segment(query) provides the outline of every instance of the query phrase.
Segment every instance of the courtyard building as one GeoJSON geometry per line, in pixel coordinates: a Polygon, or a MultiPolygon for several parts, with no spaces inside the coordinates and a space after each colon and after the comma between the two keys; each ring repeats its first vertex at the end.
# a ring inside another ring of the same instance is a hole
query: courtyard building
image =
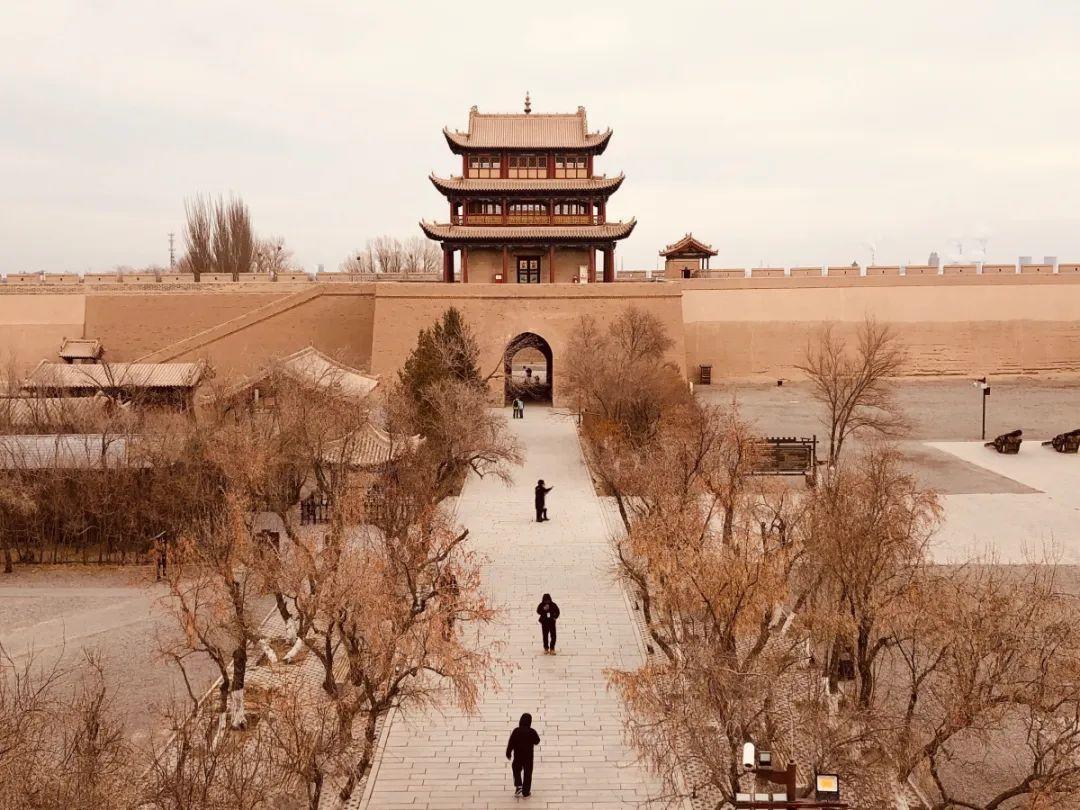
{"type": "Polygon", "coordinates": [[[462,158],[461,176],[430,176],[431,182],[449,202],[449,220],[444,223],[420,222],[424,235],[443,244],[443,281],[532,284],[615,282],[615,242],[630,235],[637,221],[610,221],[607,210],[608,200],[623,182],[624,176],[596,175],[593,160],[606,150],[612,131],[589,132],[584,106],[572,114],[533,114],[528,95],[523,114],[488,114],[471,107],[467,132],[443,130],[450,150],[462,158]]]}

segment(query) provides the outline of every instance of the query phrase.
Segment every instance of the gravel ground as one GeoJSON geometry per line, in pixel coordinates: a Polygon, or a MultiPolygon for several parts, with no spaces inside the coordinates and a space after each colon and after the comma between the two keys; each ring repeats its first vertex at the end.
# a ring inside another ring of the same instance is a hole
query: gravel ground
{"type": "MultiPolygon", "coordinates": [[[[901,380],[894,383],[896,394],[911,426],[900,445],[921,485],[945,494],[1031,493],[1037,490],[924,444],[927,440],[948,441],[979,440],[981,424],[981,395],[966,378],[926,380],[901,380]]],[[[1009,378],[991,382],[991,394],[987,401],[987,438],[1019,427],[1024,430],[1025,440],[1041,440],[1080,426],[1080,378],[1009,378]]],[[[808,382],[787,382],[782,386],[758,384],[726,384],[696,387],[697,396],[706,402],[729,403],[735,397],[744,416],[756,422],[763,434],[771,435],[826,436],[826,427],[820,422],[821,407],[813,400],[808,382]]]]}
{"type": "MultiPolygon", "coordinates": [[[[184,694],[184,685],[175,667],[158,656],[159,640],[167,641],[178,637],[173,619],[158,604],[167,589],[153,581],[152,566],[111,567],[107,566],[58,565],[54,566],[17,566],[14,574],[0,575],[0,643],[16,663],[23,663],[31,654],[37,664],[48,665],[58,661],[65,667],[79,665],[86,651],[98,652],[117,710],[125,717],[133,740],[142,742],[158,724],[157,708],[184,694]]],[[[211,686],[217,674],[206,656],[191,659],[189,673],[194,688],[200,693],[211,686]]]]}

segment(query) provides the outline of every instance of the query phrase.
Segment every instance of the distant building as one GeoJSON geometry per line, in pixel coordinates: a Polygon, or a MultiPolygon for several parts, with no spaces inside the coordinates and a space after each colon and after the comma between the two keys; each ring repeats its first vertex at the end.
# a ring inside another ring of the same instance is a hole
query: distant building
{"type": "Polygon", "coordinates": [[[689,278],[698,272],[708,270],[710,258],[717,255],[717,251],[713,250],[711,246],[700,241],[693,237],[692,233],[687,233],[683,238],[674,243],[667,245],[664,250],[660,251],[659,255],[665,258],[665,277],[674,278],[678,277],[689,278]]]}
{"type": "Polygon", "coordinates": [[[532,284],[597,281],[596,252],[602,253],[602,281],[615,282],[615,242],[630,235],[636,222],[609,222],[606,202],[624,180],[622,173],[612,178],[594,174],[594,158],[606,149],[612,131],[589,132],[584,106],[570,114],[532,114],[528,95],[523,114],[487,114],[471,108],[467,132],[443,130],[451,151],[462,156],[462,176],[445,178],[433,175],[429,179],[450,203],[448,223],[420,222],[424,235],[443,244],[443,281],[532,284]],[[454,268],[454,253],[459,254],[458,273],[454,268]]]}

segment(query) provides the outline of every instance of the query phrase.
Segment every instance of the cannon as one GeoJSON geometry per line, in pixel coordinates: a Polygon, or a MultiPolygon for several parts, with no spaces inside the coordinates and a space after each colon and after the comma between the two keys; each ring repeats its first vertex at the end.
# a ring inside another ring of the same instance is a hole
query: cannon
{"type": "Polygon", "coordinates": [[[1059,434],[1049,441],[1042,442],[1042,446],[1050,446],[1056,451],[1060,453],[1067,453],[1076,454],[1080,448],[1080,428],[1059,434]]]}
{"type": "Polygon", "coordinates": [[[1001,454],[1018,454],[1021,444],[1023,431],[1018,429],[998,436],[991,442],[986,442],[984,446],[991,447],[1001,454]]]}

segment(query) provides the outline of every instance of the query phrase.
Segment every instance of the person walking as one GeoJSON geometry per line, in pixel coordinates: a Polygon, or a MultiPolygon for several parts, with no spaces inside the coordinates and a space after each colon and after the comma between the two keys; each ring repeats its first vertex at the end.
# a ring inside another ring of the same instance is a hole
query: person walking
{"type": "Polygon", "coordinates": [[[532,715],[528,713],[522,713],[518,727],[512,731],[506,749],[506,759],[512,760],[511,765],[515,789],[515,795],[530,796],[534,761],[534,748],[540,744],[540,738],[538,734],[532,727],[532,715]]]}
{"type": "Polygon", "coordinates": [[[546,506],[546,496],[554,487],[545,487],[544,480],[540,479],[537,484],[534,491],[534,504],[536,512],[536,522],[543,522],[549,520],[546,506]]]}
{"type": "Polygon", "coordinates": [[[517,400],[518,416],[519,420],[524,418],[524,400],[519,396],[517,400]]]}
{"type": "Polygon", "coordinates": [[[555,655],[556,637],[556,623],[560,615],[560,610],[549,594],[545,592],[537,609],[542,631],[542,641],[545,654],[555,655]]]}

